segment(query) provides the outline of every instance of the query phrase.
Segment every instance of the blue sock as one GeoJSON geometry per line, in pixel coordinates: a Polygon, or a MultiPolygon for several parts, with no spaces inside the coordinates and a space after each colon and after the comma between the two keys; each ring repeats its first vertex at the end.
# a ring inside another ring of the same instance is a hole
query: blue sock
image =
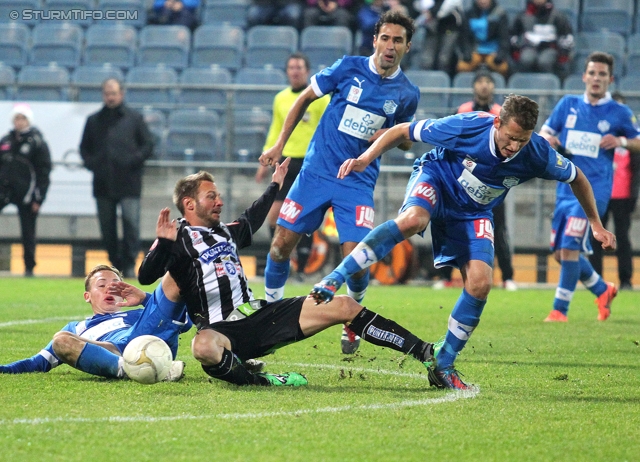
{"type": "Polygon", "coordinates": [[[87,373],[104,377],[113,378],[119,377],[119,362],[121,357],[111,352],[104,348],[94,344],[87,343],[80,354],[75,367],[80,370],[87,373]]]}
{"type": "Polygon", "coordinates": [[[553,309],[559,311],[565,315],[567,314],[580,274],[580,261],[574,261],[562,260],[561,263],[560,280],[556,292],[553,304],[553,309]]]}
{"type": "Polygon", "coordinates": [[[274,261],[268,253],[265,271],[265,297],[268,302],[272,302],[280,300],[284,297],[284,287],[288,277],[290,268],[290,261],[288,260],[279,263],[274,261]]]}
{"type": "Polygon", "coordinates": [[[370,278],[370,274],[367,269],[365,276],[359,279],[354,279],[353,277],[349,277],[347,280],[348,295],[352,298],[358,303],[362,303],[366,293],[370,278]]]}
{"type": "Polygon", "coordinates": [[[602,278],[593,268],[588,259],[581,254],[579,259],[580,269],[580,280],[585,286],[588,289],[597,297],[599,296],[607,290],[607,285],[602,278]]]}
{"type": "Polygon", "coordinates": [[[448,331],[446,335],[444,344],[437,357],[437,368],[442,369],[452,366],[458,354],[465,346],[473,331],[479,323],[480,317],[487,300],[481,300],[472,296],[464,289],[456,304],[449,318],[448,325],[448,331]]]}
{"type": "Polygon", "coordinates": [[[370,266],[387,255],[393,248],[397,244],[403,241],[404,237],[394,220],[389,220],[369,232],[365,237],[354,249],[340,264],[337,268],[332,271],[328,277],[332,278],[342,284],[349,276],[370,266]]]}

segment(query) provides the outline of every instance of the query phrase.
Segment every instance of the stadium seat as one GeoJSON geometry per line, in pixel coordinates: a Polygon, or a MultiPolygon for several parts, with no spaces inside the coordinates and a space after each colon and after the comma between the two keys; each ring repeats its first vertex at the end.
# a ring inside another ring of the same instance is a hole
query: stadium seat
{"type": "Polygon", "coordinates": [[[288,26],[256,26],[249,30],[247,34],[247,46],[245,56],[245,67],[250,67],[261,68],[269,64],[275,68],[284,68],[287,58],[298,49],[298,33],[295,28],[288,26]]]}
{"type": "Polygon", "coordinates": [[[252,162],[256,161],[262,152],[271,121],[271,114],[267,111],[256,108],[248,110],[238,110],[234,111],[233,137],[233,147],[234,159],[243,162],[252,162]]]}
{"type": "Polygon", "coordinates": [[[15,92],[16,75],[13,68],[7,65],[0,63],[0,99],[7,100],[12,100],[15,92]]]}
{"type": "Polygon", "coordinates": [[[580,30],[583,32],[599,32],[605,30],[621,34],[627,36],[632,33],[634,6],[634,0],[583,0],[582,7],[582,12],[580,18],[580,30]]]}
{"type": "Polygon", "coordinates": [[[144,119],[154,139],[154,149],[153,158],[161,158],[164,154],[165,150],[166,126],[166,118],[163,112],[159,110],[157,110],[150,106],[144,106],[141,111],[144,119]]]}
{"type": "Polygon", "coordinates": [[[555,95],[543,95],[544,91],[549,90],[561,90],[561,82],[558,76],[552,73],[528,73],[520,72],[512,75],[508,80],[507,88],[518,94],[526,96],[536,101],[540,107],[541,112],[550,112],[561,96],[555,95]]]}
{"type": "Polygon", "coordinates": [[[200,108],[195,110],[180,110],[172,111],[169,116],[166,146],[166,157],[182,159],[191,155],[193,160],[213,160],[217,157],[222,159],[223,149],[220,133],[220,120],[217,113],[200,108]]]}
{"type": "MultiPolygon", "coordinates": [[[[468,90],[464,93],[452,93],[451,98],[451,106],[455,112],[459,107],[462,104],[473,99],[473,81],[475,77],[475,72],[462,72],[455,75],[452,82],[452,88],[468,90]]],[[[495,82],[495,89],[503,89],[507,86],[504,78],[500,73],[493,72],[492,76],[495,82]]],[[[503,95],[496,94],[494,99],[497,104],[502,104],[503,99],[503,95]]]]}
{"type": "Polygon", "coordinates": [[[143,0],[100,0],[98,4],[98,8],[103,11],[116,11],[116,21],[108,21],[120,24],[133,26],[139,29],[145,26],[147,22],[147,9],[143,0]]]}
{"type": "Polygon", "coordinates": [[[91,0],[44,0],[45,11],[50,14],[51,11],[62,12],[66,15],[63,20],[70,23],[86,27],[93,23],[93,14],[82,14],[80,11],[95,10],[94,2],[91,0]]]}
{"type": "Polygon", "coordinates": [[[286,75],[282,70],[267,67],[262,69],[246,68],[240,69],[236,75],[234,83],[247,86],[268,85],[274,87],[270,89],[266,89],[254,88],[256,89],[243,88],[236,90],[235,101],[235,105],[244,108],[260,107],[265,109],[270,110],[272,106],[274,96],[287,85],[286,75]]]}
{"type": "Polygon", "coordinates": [[[191,36],[191,32],[186,26],[174,25],[153,25],[146,26],[139,32],[139,46],[137,54],[137,66],[154,66],[158,64],[162,64],[180,70],[188,66],[191,36]]]}
{"type": "Polygon", "coordinates": [[[232,83],[231,73],[226,69],[215,66],[208,68],[188,68],[184,70],[180,78],[181,87],[179,97],[179,102],[183,104],[193,104],[211,106],[222,109],[227,103],[226,90],[207,88],[207,86],[216,85],[224,85],[232,83]]]}
{"type": "Polygon", "coordinates": [[[581,0],[553,0],[554,9],[555,8],[565,14],[569,20],[571,24],[574,35],[578,32],[579,28],[579,24],[578,23],[580,6],[581,0]]]}
{"type": "Polygon", "coordinates": [[[178,82],[178,75],[174,69],[160,65],[156,67],[135,67],[129,70],[125,80],[127,87],[127,102],[134,103],[155,105],[170,104],[175,101],[173,89],[178,82]]]}
{"type": "Polygon", "coordinates": [[[353,44],[353,39],[351,31],[347,27],[333,26],[312,26],[304,28],[300,35],[300,51],[307,55],[314,69],[320,66],[326,67],[330,66],[337,60],[346,55],[352,54],[353,44]]]}
{"type": "Polygon", "coordinates": [[[416,70],[408,70],[405,74],[414,85],[418,86],[421,90],[421,94],[418,108],[442,115],[449,114],[451,111],[449,105],[449,88],[451,84],[449,76],[446,72],[442,71],[416,70]],[[435,91],[427,92],[422,92],[423,88],[429,88],[435,91]]]}
{"type": "Polygon", "coordinates": [[[124,75],[120,69],[107,63],[102,66],[80,66],[73,72],[71,80],[73,85],[76,86],[77,96],[77,101],[82,102],[102,102],[102,90],[101,86],[104,81],[109,78],[115,78],[122,82],[124,79],[124,75]]]}
{"type": "Polygon", "coordinates": [[[18,74],[17,79],[18,89],[17,87],[16,99],[23,100],[48,101],[64,101],[68,100],[68,89],[70,81],[69,73],[66,68],[57,65],[53,63],[47,66],[36,66],[28,65],[22,68],[18,74]]]}
{"type": "MultiPolygon", "coordinates": [[[[14,11],[22,12],[26,10],[41,10],[42,6],[40,0],[0,0],[0,22],[5,23],[7,22],[12,23],[16,23],[17,20],[11,19],[10,13],[14,11]]],[[[18,18],[20,23],[30,26],[34,26],[40,22],[40,18],[31,14],[31,18],[25,19],[27,17],[23,14],[18,18]]]]}
{"type": "Polygon", "coordinates": [[[204,6],[204,10],[202,15],[203,19],[203,24],[207,25],[212,24],[221,25],[223,24],[245,28],[247,24],[246,21],[247,12],[249,5],[249,0],[229,0],[225,1],[217,0],[208,0],[204,6]]]}
{"type": "Polygon", "coordinates": [[[244,46],[244,32],[240,27],[227,25],[202,25],[194,32],[193,48],[191,56],[191,65],[195,67],[208,67],[214,64],[227,69],[234,71],[242,67],[242,63],[244,46]]]}
{"type": "Polygon", "coordinates": [[[509,20],[509,27],[513,22],[514,18],[525,10],[526,6],[526,0],[500,0],[499,4],[507,13],[509,20]]]}
{"type": "Polygon", "coordinates": [[[628,52],[626,58],[626,75],[632,76],[640,74],[640,33],[637,33],[630,36],[627,41],[627,46],[628,52]]]}
{"type": "Polygon", "coordinates": [[[83,61],[85,65],[100,65],[107,63],[126,69],[135,65],[135,58],[136,54],[135,45],[137,42],[137,31],[133,26],[122,24],[95,24],[87,29],[86,36],[86,43],[83,61]]]}
{"type": "Polygon", "coordinates": [[[631,96],[628,92],[638,92],[638,89],[640,89],[640,76],[634,75],[629,75],[624,77],[620,80],[618,85],[618,89],[624,96],[627,104],[635,114],[640,113],[640,97],[636,96],[631,96]]]}
{"type": "Polygon", "coordinates": [[[83,39],[83,30],[79,25],[70,23],[42,22],[34,27],[32,34],[33,41],[30,53],[30,64],[35,65],[47,65],[52,62],[56,62],[59,66],[76,67],[80,64],[81,50],[83,39]]]}
{"type": "Polygon", "coordinates": [[[22,23],[14,22],[12,23],[0,23],[0,61],[9,66],[21,67],[27,64],[28,56],[28,45],[30,41],[30,37],[31,33],[29,27],[22,23]]]}
{"type": "Polygon", "coordinates": [[[595,50],[607,52],[613,56],[615,60],[614,67],[614,76],[618,78],[624,75],[624,62],[626,42],[623,36],[617,33],[604,31],[598,32],[581,32],[576,35],[576,50],[573,62],[574,73],[581,74],[584,72],[584,63],[589,54],[595,50]]]}

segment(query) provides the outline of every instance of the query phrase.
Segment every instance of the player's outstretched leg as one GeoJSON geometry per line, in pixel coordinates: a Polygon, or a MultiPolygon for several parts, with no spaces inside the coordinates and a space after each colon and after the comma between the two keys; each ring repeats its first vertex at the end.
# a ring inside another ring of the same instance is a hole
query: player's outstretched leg
{"type": "Polygon", "coordinates": [[[589,260],[582,255],[579,256],[580,271],[580,280],[596,297],[595,303],[598,307],[598,315],[597,320],[604,321],[608,319],[611,313],[611,304],[617,293],[617,289],[613,283],[605,282],[601,276],[595,271],[589,260]]]}
{"type": "Polygon", "coordinates": [[[336,268],[318,284],[314,285],[310,295],[318,304],[323,302],[328,303],[346,280],[350,276],[369,267],[388,254],[396,244],[403,241],[404,237],[394,220],[389,220],[372,230],[336,268]]]}

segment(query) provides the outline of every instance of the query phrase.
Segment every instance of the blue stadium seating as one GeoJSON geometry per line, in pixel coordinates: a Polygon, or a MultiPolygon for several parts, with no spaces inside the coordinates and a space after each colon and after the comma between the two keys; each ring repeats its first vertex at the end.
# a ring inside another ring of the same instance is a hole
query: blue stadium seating
{"type": "Polygon", "coordinates": [[[110,78],[115,78],[123,83],[124,75],[120,69],[109,64],[101,66],[80,66],[72,73],[72,82],[77,88],[77,101],[82,102],[102,102],[102,93],[101,84],[106,80],[110,78]]]}
{"type": "Polygon", "coordinates": [[[165,148],[166,117],[162,111],[154,109],[149,106],[144,106],[141,111],[143,118],[149,129],[154,139],[154,151],[153,158],[159,158],[163,156],[165,148]]]}
{"type": "Polygon", "coordinates": [[[256,108],[248,110],[237,110],[234,112],[233,135],[233,146],[234,160],[238,160],[242,162],[252,162],[256,161],[262,152],[271,121],[271,114],[267,111],[256,108]]]}
{"type": "Polygon", "coordinates": [[[619,79],[624,73],[624,63],[626,43],[625,38],[621,35],[617,33],[604,31],[598,32],[581,32],[576,35],[576,49],[574,59],[574,73],[581,74],[584,72],[585,61],[590,53],[597,50],[609,53],[614,57],[614,76],[619,79]]]}
{"type": "Polygon", "coordinates": [[[240,27],[225,25],[204,25],[195,30],[193,48],[191,56],[191,65],[197,67],[208,67],[214,64],[227,69],[234,71],[242,67],[242,63],[244,46],[244,32],[240,27]]]}
{"type": "Polygon", "coordinates": [[[163,64],[174,68],[180,70],[188,66],[191,36],[191,32],[187,27],[178,25],[150,25],[141,29],[139,36],[139,46],[137,54],[137,62],[138,66],[154,66],[158,64],[163,64]]]}
{"type": "Polygon", "coordinates": [[[62,14],[66,15],[58,20],[62,20],[85,27],[89,26],[93,21],[93,14],[83,14],[79,11],[95,10],[94,3],[92,0],[47,0],[44,2],[45,10],[52,19],[54,14],[62,14]]]}
{"type": "MultiPolygon", "coordinates": [[[[6,22],[15,23],[17,19],[12,19],[11,13],[16,11],[21,12],[27,10],[42,10],[42,5],[40,0],[0,0],[0,22],[6,22]]],[[[33,14],[31,14],[31,19],[24,19],[27,17],[22,13],[18,18],[20,23],[33,26],[40,22],[40,18],[33,14]]]]}
{"type": "Polygon", "coordinates": [[[298,33],[295,28],[287,26],[256,26],[249,30],[247,34],[247,46],[245,54],[245,67],[252,67],[261,68],[266,65],[270,65],[276,68],[284,68],[286,61],[290,54],[296,51],[298,47],[298,33]]]}
{"type": "Polygon", "coordinates": [[[225,24],[245,28],[247,24],[246,19],[249,2],[248,0],[230,0],[226,1],[214,0],[208,0],[204,6],[204,10],[202,16],[203,20],[203,24],[215,24],[220,25],[225,24]]]}
{"type": "Polygon", "coordinates": [[[226,90],[207,88],[207,85],[223,85],[232,83],[232,77],[230,72],[226,69],[213,66],[209,68],[189,68],[185,69],[180,77],[181,88],[179,98],[179,102],[185,104],[192,104],[212,106],[222,109],[227,104],[226,90]]]}
{"type": "Polygon", "coordinates": [[[7,100],[12,100],[15,92],[16,75],[13,68],[7,65],[0,63],[0,99],[7,100]]]}
{"type": "Polygon", "coordinates": [[[117,11],[116,18],[122,18],[110,22],[114,22],[121,24],[133,26],[139,29],[145,26],[147,22],[147,9],[143,0],[100,0],[98,4],[98,8],[103,11],[117,11]]]}
{"type": "Polygon", "coordinates": [[[624,96],[627,104],[635,114],[640,113],[640,97],[631,96],[628,92],[637,92],[640,88],[640,76],[634,75],[629,75],[622,78],[619,82],[618,89],[624,96]]]}
{"type": "Polygon", "coordinates": [[[56,62],[59,66],[75,67],[80,64],[81,51],[83,39],[83,30],[79,25],[70,23],[42,22],[34,27],[32,34],[33,41],[30,54],[30,64],[35,65],[46,65],[52,62],[56,62]]]}
{"type": "Polygon", "coordinates": [[[578,31],[579,24],[578,23],[580,6],[581,0],[553,0],[554,9],[555,8],[565,14],[569,20],[572,26],[573,33],[576,34],[578,31]]]}
{"type": "Polygon", "coordinates": [[[619,33],[626,36],[631,35],[633,24],[634,0],[582,0],[582,12],[580,18],[580,27],[582,32],[598,32],[606,29],[611,32],[619,33]]]}
{"type": "Polygon", "coordinates": [[[131,103],[157,105],[173,104],[175,99],[174,93],[174,89],[178,81],[178,75],[174,69],[160,65],[156,67],[135,67],[130,69],[126,76],[125,81],[127,85],[127,101],[131,103]]]}
{"type": "Polygon", "coordinates": [[[237,72],[234,83],[244,85],[266,85],[277,86],[273,89],[260,89],[252,90],[248,88],[240,89],[236,91],[235,100],[235,105],[244,108],[259,107],[270,110],[272,106],[275,94],[287,85],[287,81],[285,73],[281,69],[265,68],[261,69],[247,68],[242,68],[237,72]]]}
{"type": "Polygon", "coordinates": [[[528,97],[536,101],[540,107],[542,112],[550,112],[558,101],[560,97],[556,95],[545,95],[541,93],[547,90],[561,90],[561,82],[559,77],[552,73],[528,73],[520,72],[512,75],[509,79],[507,87],[517,93],[528,97]]]}
{"type": "Polygon", "coordinates": [[[449,75],[443,71],[415,70],[408,70],[405,74],[413,84],[422,89],[428,87],[438,89],[434,92],[421,92],[418,108],[428,111],[436,113],[443,116],[449,112],[449,96],[450,94],[448,90],[451,84],[449,75]]]}
{"type": "Polygon", "coordinates": [[[84,52],[84,65],[100,65],[107,63],[126,69],[135,65],[137,35],[137,31],[133,26],[124,24],[95,24],[88,28],[86,34],[86,44],[84,52]]]}
{"type": "Polygon", "coordinates": [[[628,50],[626,58],[626,75],[636,75],[640,74],[640,34],[637,33],[630,36],[627,41],[627,48],[628,50]]]}
{"type": "Polygon", "coordinates": [[[166,155],[171,158],[183,159],[191,153],[193,160],[213,160],[217,158],[222,158],[223,148],[219,131],[219,117],[215,112],[202,109],[195,110],[180,110],[172,111],[169,117],[166,145],[166,155]]]}
{"type": "Polygon", "coordinates": [[[347,27],[333,26],[311,26],[303,29],[300,35],[300,51],[307,55],[314,69],[320,66],[328,67],[343,56],[352,54],[353,44],[353,37],[351,32],[347,27]]]}
{"type": "Polygon", "coordinates": [[[68,100],[68,92],[70,81],[69,73],[66,68],[53,64],[46,66],[36,66],[28,65],[23,67],[18,74],[17,79],[18,88],[16,98],[20,100],[51,101],[64,101],[68,100]]]}
{"type": "MultiPolygon", "coordinates": [[[[452,82],[452,88],[463,89],[468,90],[465,93],[451,94],[451,107],[456,110],[462,104],[473,99],[473,83],[476,73],[474,72],[462,72],[455,75],[452,82]]],[[[493,72],[492,74],[495,84],[495,89],[503,89],[507,86],[504,78],[500,73],[493,72]]],[[[495,95],[495,102],[502,105],[503,96],[501,95],[495,95]]]]}
{"type": "Polygon", "coordinates": [[[7,65],[21,67],[27,64],[28,56],[28,46],[31,34],[29,27],[22,23],[14,22],[12,23],[0,23],[0,61],[7,65]]]}

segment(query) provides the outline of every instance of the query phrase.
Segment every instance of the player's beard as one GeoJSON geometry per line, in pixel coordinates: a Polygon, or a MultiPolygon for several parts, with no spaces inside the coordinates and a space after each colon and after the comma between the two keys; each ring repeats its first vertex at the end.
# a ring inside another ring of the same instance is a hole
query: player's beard
{"type": "Polygon", "coordinates": [[[211,211],[200,205],[200,203],[196,203],[196,215],[202,223],[205,223],[207,227],[211,228],[215,228],[220,224],[220,220],[211,216],[211,211]]]}

